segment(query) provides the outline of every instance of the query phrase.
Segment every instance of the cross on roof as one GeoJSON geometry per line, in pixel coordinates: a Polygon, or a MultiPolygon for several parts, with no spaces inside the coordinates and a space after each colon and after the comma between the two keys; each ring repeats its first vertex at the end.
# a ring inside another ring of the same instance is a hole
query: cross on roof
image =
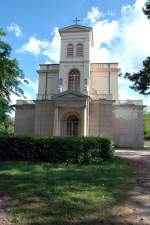
{"type": "Polygon", "coordinates": [[[75,22],[77,25],[78,23],[80,20],[76,17],[74,18],[76,19],[72,21],[75,22]]]}

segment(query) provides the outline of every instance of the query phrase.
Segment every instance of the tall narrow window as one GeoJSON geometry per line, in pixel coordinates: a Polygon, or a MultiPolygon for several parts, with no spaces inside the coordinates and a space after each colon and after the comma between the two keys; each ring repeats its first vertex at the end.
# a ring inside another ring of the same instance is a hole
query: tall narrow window
{"type": "Polygon", "coordinates": [[[82,57],[83,55],[83,46],[80,42],[78,45],[77,43],[77,50],[76,48],[77,54],[78,57],[82,57]]]}
{"type": "Polygon", "coordinates": [[[67,47],[67,57],[73,57],[74,53],[74,48],[73,44],[68,44],[67,47]]]}
{"type": "Polygon", "coordinates": [[[80,92],[80,74],[78,70],[76,69],[72,70],[71,70],[69,74],[68,85],[68,89],[71,90],[75,91],[80,92]]]}

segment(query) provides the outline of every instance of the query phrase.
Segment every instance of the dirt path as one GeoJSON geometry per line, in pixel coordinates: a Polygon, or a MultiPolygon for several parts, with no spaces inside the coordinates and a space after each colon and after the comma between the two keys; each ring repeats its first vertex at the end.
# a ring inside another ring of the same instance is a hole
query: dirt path
{"type": "Polygon", "coordinates": [[[131,192],[129,193],[130,195],[128,205],[126,209],[124,211],[124,222],[125,220],[128,225],[128,223],[132,225],[150,225],[150,151],[141,151],[117,150],[115,155],[128,159],[130,164],[134,171],[136,176],[136,185],[135,189],[131,192]]]}
{"type": "Polygon", "coordinates": [[[0,202],[0,225],[14,225],[13,221],[12,223],[13,220],[10,214],[8,214],[10,213],[6,211],[6,208],[7,202],[10,200],[6,197],[1,197],[0,202]]]}

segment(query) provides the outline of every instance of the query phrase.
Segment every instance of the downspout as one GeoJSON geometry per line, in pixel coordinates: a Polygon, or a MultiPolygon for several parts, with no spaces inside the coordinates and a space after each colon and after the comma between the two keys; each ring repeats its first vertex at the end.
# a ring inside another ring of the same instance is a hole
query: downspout
{"type": "Polygon", "coordinates": [[[46,65],[46,77],[45,90],[45,101],[47,98],[47,88],[48,74],[48,65],[46,65]]]}
{"type": "Polygon", "coordinates": [[[108,74],[108,91],[110,95],[110,62],[108,65],[108,71],[109,69],[108,74]]]}

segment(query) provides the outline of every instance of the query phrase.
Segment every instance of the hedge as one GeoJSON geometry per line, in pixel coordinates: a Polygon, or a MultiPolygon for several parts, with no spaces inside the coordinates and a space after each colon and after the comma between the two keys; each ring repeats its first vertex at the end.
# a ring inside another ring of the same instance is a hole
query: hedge
{"type": "Polygon", "coordinates": [[[149,141],[150,139],[150,134],[144,134],[144,140],[145,140],[149,141]]]}
{"type": "Polygon", "coordinates": [[[113,154],[114,150],[114,145],[112,139],[103,137],[45,137],[41,138],[16,136],[4,136],[0,138],[0,160],[13,160],[34,161],[38,161],[56,163],[66,162],[77,163],[87,163],[96,162],[110,158],[113,154]]]}

